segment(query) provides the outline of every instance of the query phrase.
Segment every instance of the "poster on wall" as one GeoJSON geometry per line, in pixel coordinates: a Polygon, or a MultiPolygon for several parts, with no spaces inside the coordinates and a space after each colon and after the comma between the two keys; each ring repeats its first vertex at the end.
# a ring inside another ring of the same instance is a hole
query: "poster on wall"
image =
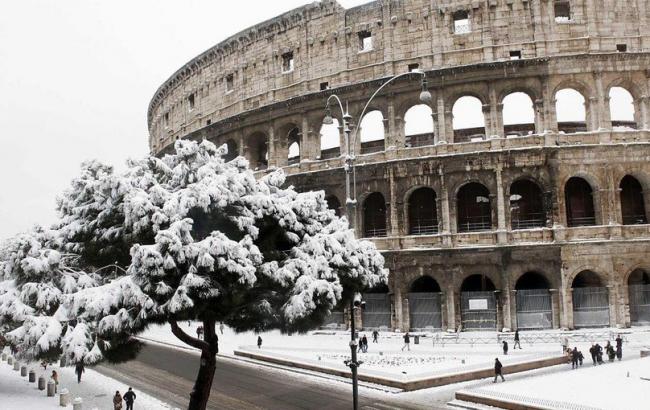
{"type": "Polygon", "coordinates": [[[488,308],[488,300],[486,299],[470,299],[469,302],[469,310],[487,310],[488,308]]]}

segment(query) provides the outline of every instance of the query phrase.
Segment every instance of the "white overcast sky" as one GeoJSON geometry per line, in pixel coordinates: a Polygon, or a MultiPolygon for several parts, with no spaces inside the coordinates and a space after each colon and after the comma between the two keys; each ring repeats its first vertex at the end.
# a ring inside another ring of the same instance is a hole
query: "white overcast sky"
{"type": "MultiPolygon", "coordinates": [[[[37,224],[47,225],[55,221],[55,199],[78,173],[79,164],[86,159],[98,159],[122,169],[127,158],[144,156],[148,151],[147,142],[146,112],[149,101],[157,87],[188,60],[227,37],[255,24],[307,3],[307,0],[278,0],[274,1],[122,0],[22,0],[5,2],[0,13],[0,222],[0,240],[37,224]]],[[[357,6],[368,0],[338,0],[345,7],[357,6]]]]}

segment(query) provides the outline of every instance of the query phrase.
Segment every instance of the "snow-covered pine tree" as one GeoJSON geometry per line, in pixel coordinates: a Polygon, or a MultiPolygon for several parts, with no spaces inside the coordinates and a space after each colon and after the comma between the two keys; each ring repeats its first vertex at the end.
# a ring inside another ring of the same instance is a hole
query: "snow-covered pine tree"
{"type": "MultiPolygon", "coordinates": [[[[128,268],[124,275],[104,284],[80,290],[65,296],[54,318],[73,318],[80,324],[67,330],[59,344],[70,352],[78,340],[88,340],[88,334],[95,333],[95,340],[121,340],[140,331],[149,323],[169,323],[174,334],[182,341],[201,350],[201,364],[190,400],[190,409],[205,409],[214,375],[218,345],[215,324],[222,321],[237,330],[263,330],[277,328],[286,331],[305,331],[318,325],[341,300],[348,300],[356,292],[386,281],[383,259],[372,243],[355,239],[345,220],[338,217],[328,208],[322,192],[297,193],[292,187],[282,188],[286,181],[281,170],[257,180],[243,157],[224,163],[225,146],[220,148],[209,142],[177,141],[174,154],[162,158],[150,157],[130,163],[126,172],[118,176],[108,168],[95,163],[85,164],[83,173],[59,202],[61,221],[56,226],[56,248],[79,255],[78,265],[91,272],[100,263],[115,261],[128,268]],[[181,331],[176,322],[189,319],[201,321],[205,330],[203,341],[181,331]],[[124,254],[130,248],[130,260],[124,254]]],[[[87,354],[95,361],[102,352],[86,345],[79,360],[87,354]]],[[[33,341],[27,337],[24,342],[29,346],[33,341]]]]}

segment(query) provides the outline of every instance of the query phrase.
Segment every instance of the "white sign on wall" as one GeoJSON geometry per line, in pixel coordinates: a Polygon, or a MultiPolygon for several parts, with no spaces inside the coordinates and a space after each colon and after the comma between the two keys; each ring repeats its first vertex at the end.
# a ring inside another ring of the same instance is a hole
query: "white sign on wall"
{"type": "Polygon", "coordinates": [[[486,299],[470,299],[469,302],[469,310],[487,310],[488,308],[488,300],[486,299]]]}

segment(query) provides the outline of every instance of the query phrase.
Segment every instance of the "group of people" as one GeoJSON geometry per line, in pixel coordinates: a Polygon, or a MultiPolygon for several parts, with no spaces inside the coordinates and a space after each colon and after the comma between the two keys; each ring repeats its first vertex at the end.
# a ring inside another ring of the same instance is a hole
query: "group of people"
{"type": "Polygon", "coordinates": [[[367,353],[368,347],[368,340],[365,334],[359,339],[358,348],[358,352],[367,353]]]}
{"type": "MultiPolygon", "coordinates": [[[[615,340],[615,348],[608,340],[604,348],[598,343],[592,344],[589,350],[592,360],[592,365],[602,364],[604,363],[603,356],[605,353],[610,362],[622,359],[622,350],[623,340],[619,334],[615,340]]],[[[572,365],[572,370],[582,366],[584,357],[581,351],[579,351],[576,346],[572,349],[566,347],[566,355],[570,358],[572,365]]]]}
{"type": "MultiPolygon", "coordinates": [[[[514,342],[513,349],[517,349],[517,346],[521,351],[521,347],[519,334],[518,330],[516,330],[514,336],[514,342]]],[[[504,355],[508,355],[509,346],[507,341],[503,339],[502,346],[504,355]]]]}
{"type": "Polygon", "coordinates": [[[133,391],[131,387],[129,387],[127,392],[122,396],[118,390],[115,394],[113,400],[114,410],[122,410],[122,401],[126,402],[126,410],[133,410],[133,405],[136,398],[136,394],[133,391]]]}

